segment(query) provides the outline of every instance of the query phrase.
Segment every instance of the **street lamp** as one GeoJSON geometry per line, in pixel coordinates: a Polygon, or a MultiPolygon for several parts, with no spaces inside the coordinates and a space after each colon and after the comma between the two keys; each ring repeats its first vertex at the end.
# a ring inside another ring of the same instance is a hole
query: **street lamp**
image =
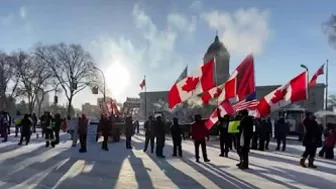
{"type": "Polygon", "coordinates": [[[105,104],[106,100],[106,83],[105,76],[102,70],[96,67],[96,66],[92,67],[97,70],[102,74],[104,82],[103,80],[103,88],[104,86],[103,91],[103,100],[105,104]]]}

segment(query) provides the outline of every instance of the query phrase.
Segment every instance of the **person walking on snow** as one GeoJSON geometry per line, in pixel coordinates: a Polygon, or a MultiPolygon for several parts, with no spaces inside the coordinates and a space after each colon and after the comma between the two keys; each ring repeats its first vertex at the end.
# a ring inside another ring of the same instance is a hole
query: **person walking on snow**
{"type": "Polygon", "coordinates": [[[194,139],[195,150],[195,154],[196,162],[199,162],[199,157],[200,159],[199,152],[200,145],[202,150],[204,162],[210,162],[210,160],[208,158],[206,148],[206,139],[208,135],[209,130],[206,128],[205,123],[201,118],[202,117],[198,114],[196,115],[195,116],[195,122],[192,124],[191,129],[191,134],[193,141],[194,139]]]}

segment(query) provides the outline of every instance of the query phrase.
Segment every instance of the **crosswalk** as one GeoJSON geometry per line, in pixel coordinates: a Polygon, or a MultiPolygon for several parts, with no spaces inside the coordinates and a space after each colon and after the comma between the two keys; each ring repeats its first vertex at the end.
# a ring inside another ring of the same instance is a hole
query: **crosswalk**
{"type": "MultiPolygon", "coordinates": [[[[235,167],[238,157],[235,152],[230,152],[229,158],[219,157],[219,145],[217,140],[208,141],[208,153],[211,163],[195,163],[194,158],[194,145],[190,140],[183,141],[183,158],[171,158],[172,151],[171,140],[167,140],[164,151],[167,159],[159,159],[149,152],[143,153],[144,136],[140,134],[133,137],[133,150],[127,150],[124,141],[109,144],[110,151],[106,152],[100,149],[100,144],[92,143],[88,145],[88,153],[82,154],[78,152],[78,147],[71,147],[71,142],[67,140],[68,136],[63,134],[59,145],[54,148],[46,148],[42,138],[37,139],[33,137],[31,143],[27,146],[17,146],[17,138],[12,138],[6,143],[0,143],[0,189],[19,188],[25,189],[34,188],[40,189],[69,188],[95,189],[104,188],[170,188],[231,188],[326,188],[334,188],[336,184],[336,162],[332,160],[319,159],[315,162],[319,169],[306,169],[299,166],[298,161],[303,150],[302,146],[295,142],[288,143],[286,152],[272,152],[251,151],[250,164],[250,170],[242,171],[235,167]]],[[[275,144],[271,142],[271,149],[275,149],[275,144]]]]}

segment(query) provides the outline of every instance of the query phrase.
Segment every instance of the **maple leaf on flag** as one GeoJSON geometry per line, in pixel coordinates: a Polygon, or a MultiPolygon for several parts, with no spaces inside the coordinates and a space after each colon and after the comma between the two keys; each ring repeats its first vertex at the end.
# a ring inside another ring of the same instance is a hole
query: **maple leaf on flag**
{"type": "Polygon", "coordinates": [[[271,101],[273,104],[278,102],[284,99],[285,96],[287,92],[287,89],[285,88],[283,89],[277,89],[274,93],[272,98],[271,101]]]}
{"type": "Polygon", "coordinates": [[[214,98],[220,97],[218,96],[220,95],[222,91],[223,90],[217,87],[216,93],[214,94],[214,98]]]}
{"type": "Polygon", "coordinates": [[[199,81],[199,78],[197,77],[193,78],[195,77],[188,77],[186,81],[185,80],[185,84],[182,86],[182,90],[185,90],[183,91],[189,92],[195,89],[199,81]]]}

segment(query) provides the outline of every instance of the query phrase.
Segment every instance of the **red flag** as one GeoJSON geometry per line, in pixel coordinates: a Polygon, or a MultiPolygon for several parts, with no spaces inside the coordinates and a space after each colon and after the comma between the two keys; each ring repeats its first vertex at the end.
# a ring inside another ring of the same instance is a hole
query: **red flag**
{"type": "MultiPolygon", "coordinates": [[[[229,101],[223,101],[218,107],[220,111],[220,116],[223,117],[225,115],[231,115],[235,112],[234,111],[229,101]]],[[[210,130],[214,124],[218,121],[217,110],[216,108],[211,115],[209,119],[210,120],[207,120],[205,124],[208,129],[210,130]]]]}
{"type": "Polygon", "coordinates": [[[146,82],[145,77],[139,85],[142,90],[146,85],[146,82]]]}
{"type": "Polygon", "coordinates": [[[121,115],[120,111],[119,111],[117,106],[115,100],[111,100],[110,103],[111,108],[111,112],[115,115],[121,115]]]}
{"type": "Polygon", "coordinates": [[[324,74],[324,65],[326,64],[323,64],[316,72],[312,77],[309,83],[309,87],[312,87],[316,85],[318,77],[319,76],[324,74]]]}
{"type": "Polygon", "coordinates": [[[297,76],[291,80],[286,84],[281,86],[264,97],[260,100],[258,105],[256,109],[257,111],[257,115],[260,117],[264,117],[268,115],[272,112],[279,109],[280,108],[288,105],[295,102],[305,100],[308,98],[307,90],[308,88],[308,74],[305,70],[297,76]]]}
{"type": "Polygon", "coordinates": [[[245,99],[246,96],[254,92],[255,92],[255,87],[254,64],[254,60],[252,55],[248,55],[240,64],[233,73],[227,81],[226,83],[214,88],[203,94],[202,99],[204,103],[206,103],[211,99],[216,97],[217,93],[217,88],[222,89],[222,90],[219,96],[217,96],[219,102],[222,102],[223,100],[230,99],[236,97],[237,101],[241,101],[241,100],[245,99]]]}
{"type": "Polygon", "coordinates": [[[207,91],[215,86],[215,83],[213,79],[214,66],[214,59],[211,59],[210,61],[202,65],[200,69],[197,70],[194,74],[189,76],[174,84],[171,88],[168,95],[168,99],[169,107],[172,108],[176,105],[188,99],[193,96],[200,94],[207,91]]]}

